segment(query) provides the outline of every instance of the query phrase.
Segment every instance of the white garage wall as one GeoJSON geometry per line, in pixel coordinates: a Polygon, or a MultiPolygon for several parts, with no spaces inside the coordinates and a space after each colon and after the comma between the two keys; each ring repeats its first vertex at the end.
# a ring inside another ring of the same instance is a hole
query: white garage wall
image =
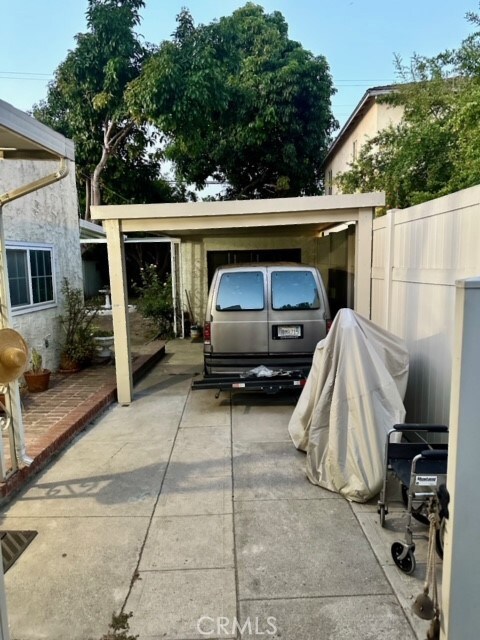
{"type": "Polygon", "coordinates": [[[455,280],[480,275],[480,185],[408,209],[391,211],[384,217],[374,221],[374,231],[372,265],[372,320],[405,339],[410,353],[410,375],[406,398],[407,420],[448,423],[454,325],[455,280]]]}

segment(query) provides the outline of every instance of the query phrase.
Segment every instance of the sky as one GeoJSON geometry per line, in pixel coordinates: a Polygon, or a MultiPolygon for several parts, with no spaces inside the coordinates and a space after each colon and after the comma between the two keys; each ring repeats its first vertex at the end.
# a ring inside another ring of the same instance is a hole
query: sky
{"type": "MultiPolygon", "coordinates": [[[[393,57],[398,53],[407,64],[414,53],[431,56],[449,48],[456,48],[473,29],[464,16],[468,11],[479,12],[479,0],[327,0],[258,0],[266,12],[281,11],[289,27],[289,36],[317,55],[324,55],[327,59],[337,92],[332,100],[333,113],[342,126],[369,87],[391,84],[397,79],[393,57]]],[[[3,29],[0,44],[0,98],[25,111],[46,96],[47,84],[56,68],[75,45],[74,35],[86,30],[85,13],[88,0],[1,0],[3,29]]],[[[189,9],[196,23],[208,23],[225,15],[229,15],[246,1],[228,0],[146,0],[139,32],[148,42],[157,43],[170,38],[175,28],[175,19],[183,6],[189,9]]]]}

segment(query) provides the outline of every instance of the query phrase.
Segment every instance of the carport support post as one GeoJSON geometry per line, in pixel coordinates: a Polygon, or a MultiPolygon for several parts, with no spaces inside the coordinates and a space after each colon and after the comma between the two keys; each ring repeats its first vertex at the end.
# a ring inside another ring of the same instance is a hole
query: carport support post
{"type": "Polygon", "coordinates": [[[354,310],[369,320],[371,316],[371,279],[373,219],[373,208],[363,208],[359,209],[356,230],[355,272],[354,310]]]}
{"type": "Polygon", "coordinates": [[[133,393],[133,383],[131,366],[127,287],[124,242],[119,220],[114,219],[103,222],[106,233],[109,269],[114,337],[116,376],[117,386],[117,396],[119,404],[126,405],[131,404],[133,393]]]}
{"type": "Polygon", "coordinates": [[[443,569],[442,601],[443,622],[441,637],[445,640],[480,638],[478,602],[480,590],[480,557],[478,546],[480,527],[480,510],[478,506],[478,489],[480,485],[479,383],[480,377],[480,343],[479,336],[480,300],[480,278],[472,278],[456,282],[455,329],[450,408],[450,424],[447,485],[450,494],[449,517],[446,528],[443,569]]]}

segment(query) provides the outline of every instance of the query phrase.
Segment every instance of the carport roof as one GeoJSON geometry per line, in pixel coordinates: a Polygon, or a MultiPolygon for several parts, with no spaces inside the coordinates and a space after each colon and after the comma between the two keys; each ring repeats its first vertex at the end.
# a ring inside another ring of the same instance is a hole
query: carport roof
{"type": "Polygon", "coordinates": [[[367,317],[370,313],[372,248],[372,221],[375,208],[385,205],[385,193],[364,193],[366,194],[337,195],[256,200],[220,201],[209,202],[91,206],[92,219],[103,220],[107,239],[115,344],[118,400],[120,404],[126,405],[131,403],[133,395],[132,371],[129,342],[127,284],[124,248],[122,236],[130,231],[157,231],[178,237],[191,236],[204,237],[208,235],[230,233],[257,236],[261,234],[276,235],[280,233],[314,234],[342,222],[356,221],[355,248],[356,273],[355,290],[355,309],[367,317]]]}
{"type": "Polygon", "coordinates": [[[177,236],[200,235],[221,233],[231,229],[249,231],[255,227],[255,233],[261,233],[262,229],[271,233],[274,226],[276,231],[290,232],[294,228],[298,231],[299,225],[310,232],[317,232],[338,223],[358,219],[359,211],[384,206],[385,202],[385,193],[356,194],[253,200],[125,205],[91,206],[92,220],[114,220],[119,221],[121,232],[146,231],[158,231],[177,236]]]}
{"type": "Polygon", "coordinates": [[[0,159],[58,160],[63,158],[74,161],[74,145],[72,141],[66,138],[5,101],[0,100],[0,159]]]}

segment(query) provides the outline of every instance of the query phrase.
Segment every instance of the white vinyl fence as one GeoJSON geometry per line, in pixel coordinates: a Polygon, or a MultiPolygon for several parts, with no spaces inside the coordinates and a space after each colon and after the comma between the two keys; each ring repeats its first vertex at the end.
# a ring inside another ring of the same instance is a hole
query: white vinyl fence
{"type": "Polygon", "coordinates": [[[372,283],[372,300],[371,317],[373,321],[405,339],[410,353],[410,374],[405,402],[408,422],[438,422],[448,424],[454,330],[455,280],[480,275],[480,185],[408,209],[389,211],[386,216],[376,219],[373,226],[372,283]]]}

